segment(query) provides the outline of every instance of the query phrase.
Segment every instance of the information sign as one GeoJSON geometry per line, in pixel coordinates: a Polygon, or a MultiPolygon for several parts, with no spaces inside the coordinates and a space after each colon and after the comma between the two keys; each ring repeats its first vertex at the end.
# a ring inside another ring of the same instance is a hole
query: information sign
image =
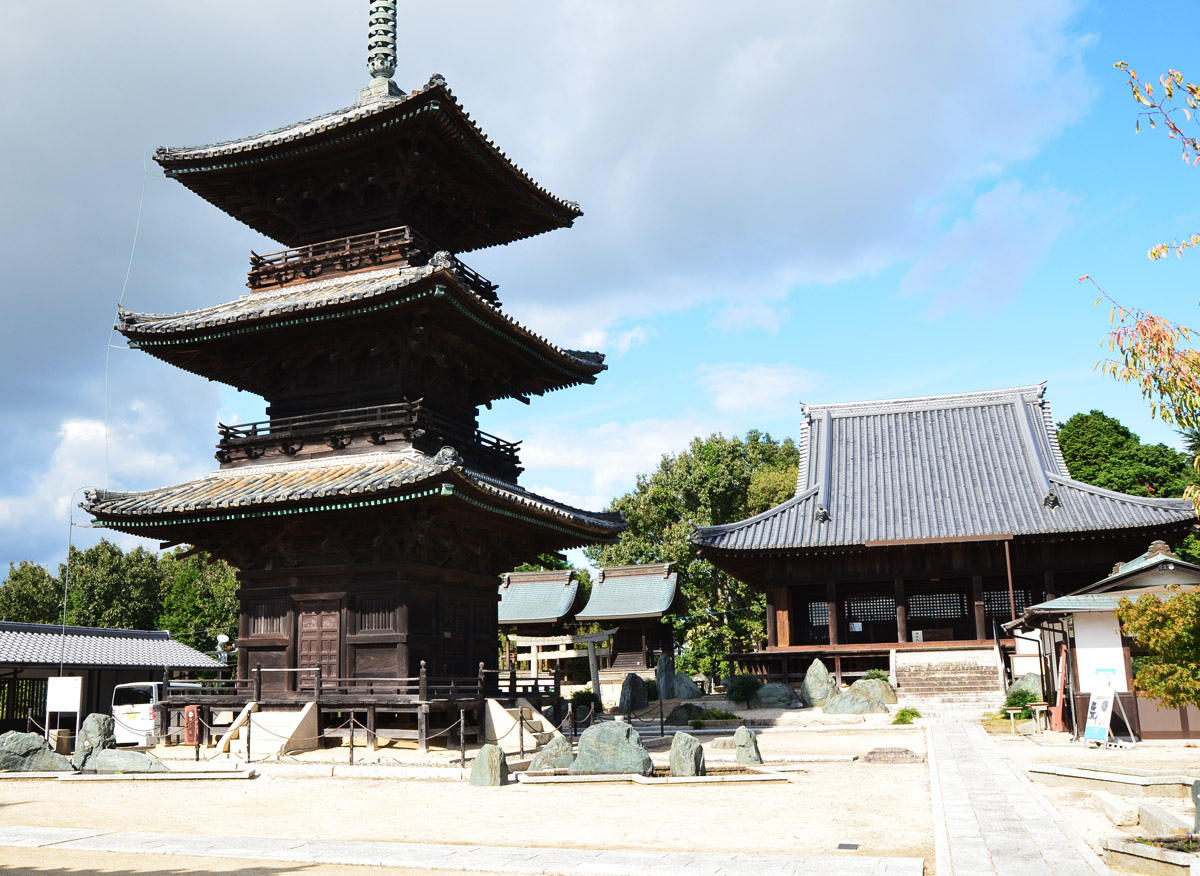
{"type": "Polygon", "coordinates": [[[1099,668],[1094,671],[1095,685],[1096,689],[1091,692],[1086,718],[1084,739],[1105,744],[1108,737],[1113,701],[1115,693],[1116,670],[1112,668],[1099,668]]]}

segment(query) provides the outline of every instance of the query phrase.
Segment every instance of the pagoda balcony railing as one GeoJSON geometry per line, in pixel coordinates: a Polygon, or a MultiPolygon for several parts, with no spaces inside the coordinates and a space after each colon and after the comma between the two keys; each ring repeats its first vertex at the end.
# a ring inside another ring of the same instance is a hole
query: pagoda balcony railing
{"type": "Polygon", "coordinates": [[[418,401],[322,412],[236,425],[218,424],[219,440],[215,456],[222,463],[257,459],[268,454],[294,457],[306,448],[342,450],[357,442],[380,447],[392,441],[402,441],[423,450],[434,451],[446,445],[454,447],[468,466],[514,478],[523,470],[519,463],[519,442],[510,442],[435,412],[418,401]]]}
{"type": "MultiPolygon", "coordinates": [[[[435,244],[408,226],[360,234],[262,255],[251,252],[251,268],[248,273],[247,286],[254,291],[395,264],[421,266],[427,263],[437,251],[435,244]]],[[[499,304],[495,292],[498,287],[451,255],[451,264],[470,289],[488,301],[499,304]]]]}

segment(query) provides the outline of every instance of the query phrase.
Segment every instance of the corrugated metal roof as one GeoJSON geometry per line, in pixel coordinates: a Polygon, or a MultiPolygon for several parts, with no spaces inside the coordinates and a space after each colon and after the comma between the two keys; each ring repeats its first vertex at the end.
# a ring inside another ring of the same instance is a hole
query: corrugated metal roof
{"type": "Polygon", "coordinates": [[[163,631],[138,631],[66,626],[64,637],[62,626],[0,622],[0,665],[56,665],[62,662],[68,666],[109,666],[114,667],[215,669],[221,666],[216,660],[170,638],[170,633],[163,631]]]}
{"type": "Polygon", "coordinates": [[[691,539],[699,546],[724,551],[784,550],[868,544],[874,542],[1103,531],[1186,523],[1196,515],[1188,500],[1132,497],[1071,480],[1063,460],[1043,385],[990,391],[883,401],[808,406],[801,441],[804,450],[796,497],[755,517],[733,524],[699,528],[691,539]]]}
{"type": "Polygon", "coordinates": [[[458,487],[470,487],[476,495],[491,497],[510,509],[520,508],[585,529],[613,535],[626,526],[621,514],[588,512],[546,499],[518,486],[451,463],[443,464],[409,447],[402,450],[338,456],[284,463],[246,465],[238,468],[218,470],[205,477],[182,484],[138,492],[88,491],[83,507],[103,523],[120,529],[155,525],[161,522],[204,522],[232,515],[253,516],[285,505],[313,511],[328,510],[438,494],[453,495],[458,487]],[[429,488],[414,496],[410,488],[427,483],[429,488]]]}
{"type": "Polygon", "coordinates": [[[557,622],[569,613],[574,603],[579,587],[574,570],[552,570],[539,572],[514,572],[505,574],[499,587],[500,601],[498,608],[499,623],[504,624],[557,622]]]}
{"type": "Polygon", "coordinates": [[[578,621],[585,621],[660,616],[670,609],[676,594],[677,574],[671,571],[668,563],[601,568],[592,587],[590,599],[584,609],[575,616],[578,621]]]}

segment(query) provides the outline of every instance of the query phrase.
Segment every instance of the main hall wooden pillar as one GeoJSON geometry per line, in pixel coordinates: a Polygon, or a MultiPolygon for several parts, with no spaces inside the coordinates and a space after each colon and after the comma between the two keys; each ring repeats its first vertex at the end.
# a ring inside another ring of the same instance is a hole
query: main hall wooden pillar
{"type": "Polygon", "coordinates": [[[896,578],[894,582],[894,596],[896,609],[897,637],[897,642],[905,642],[909,641],[906,593],[904,579],[896,578]]]}
{"type": "Polygon", "coordinates": [[[838,644],[838,631],[840,624],[840,614],[838,610],[838,604],[836,588],[836,584],[831,582],[826,585],[826,591],[829,637],[829,644],[834,645],[838,644]]]}
{"type": "Polygon", "coordinates": [[[989,638],[987,629],[984,596],[981,575],[973,575],[972,580],[972,595],[974,606],[974,616],[977,641],[989,638]]]}
{"type": "Polygon", "coordinates": [[[776,618],[776,595],[778,588],[766,588],[766,624],[767,648],[778,646],[778,642],[776,618]]]}

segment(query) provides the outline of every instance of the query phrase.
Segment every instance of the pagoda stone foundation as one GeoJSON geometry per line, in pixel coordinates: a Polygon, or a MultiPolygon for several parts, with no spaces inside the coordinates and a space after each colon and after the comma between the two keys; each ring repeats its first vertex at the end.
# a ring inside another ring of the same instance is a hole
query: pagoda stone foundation
{"type": "Polygon", "coordinates": [[[168,314],[120,312],[117,327],[131,345],[179,368],[265,398],[269,420],[218,427],[217,471],[188,483],[137,492],[93,491],[84,506],[101,526],[203,550],[240,568],[239,675],[261,666],[254,682],[266,693],[300,693],[315,675],[342,691],[365,679],[410,680],[419,674],[470,677],[497,665],[497,575],[546,553],[613,540],[625,525],[621,515],[580,511],[521,488],[519,445],[479,430],[478,409],[500,399],[529,400],[550,391],[593,382],[605,368],[602,354],[562,349],[504,314],[493,283],[464,264],[459,254],[570,226],[582,211],[539,186],[487,138],[436,74],[422,87],[406,93],[389,80],[395,67],[395,5],[371,3],[369,66],[374,79],[351,107],[263,134],[209,146],[159,149],[155,156],[165,174],[286,249],[251,257],[247,293],[199,310],[168,314]]]}

